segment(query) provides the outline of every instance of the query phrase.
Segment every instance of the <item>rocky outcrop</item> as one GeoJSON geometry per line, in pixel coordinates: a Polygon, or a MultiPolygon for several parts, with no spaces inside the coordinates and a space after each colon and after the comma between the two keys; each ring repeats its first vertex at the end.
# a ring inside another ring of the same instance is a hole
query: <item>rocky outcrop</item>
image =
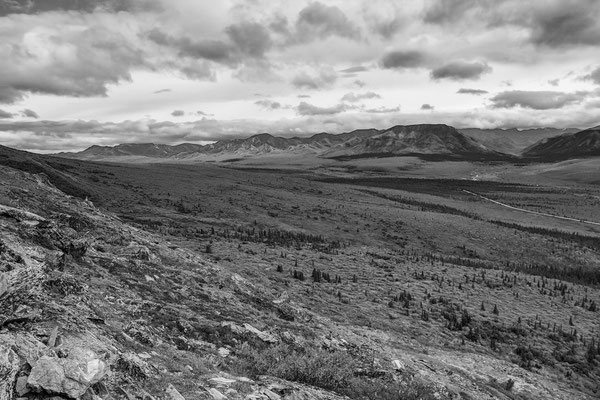
{"type": "Polygon", "coordinates": [[[72,398],[77,398],[85,394],[92,385],[98,382],[105,376],[108,371],[108,365],[102,360],[91,350],[79,348],[71,349],[67,357],[63,358],[45,356],[39,359],[32,369],[26,384],[33,390],[37,392],[43,392],[62,395],[72,398]]]}

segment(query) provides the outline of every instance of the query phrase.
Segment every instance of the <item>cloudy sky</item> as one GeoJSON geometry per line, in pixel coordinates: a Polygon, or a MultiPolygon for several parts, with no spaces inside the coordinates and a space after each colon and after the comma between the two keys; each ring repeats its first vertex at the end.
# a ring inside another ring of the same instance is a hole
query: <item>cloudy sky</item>
{"type": "Polygon", "coordinates": [[[444,123],[458,127],[588,127],[600,124],[600,1],[594,0],[313,0],[0,0],[0,144],[35,151],[81,150],[93,144],[110,145],[126,142],[197,143],[264,132],[288,136],[415,123],[444,123]]]}

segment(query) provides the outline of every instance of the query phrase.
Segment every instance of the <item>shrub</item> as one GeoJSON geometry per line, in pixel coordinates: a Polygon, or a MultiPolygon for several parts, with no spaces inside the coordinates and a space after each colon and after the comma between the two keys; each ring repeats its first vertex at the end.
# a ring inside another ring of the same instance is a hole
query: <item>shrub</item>
{"type": "Polygon", "coordinates": [[[244,343],[234,352],[238,358],[232,366],[232,372],[252,378],[256,378],[260,375],[269,375],[318,387],[357,399],[383,400],[388,399],[434,399],[433,390],[422,384],[404,385],[395,381],[392,377],[373,368],[372,358],[367,357],[353,356],[342,350],[328,350],[321,348],[309,348],[297,347],[286,344],[281,344],[259,350],[244,343]]]}

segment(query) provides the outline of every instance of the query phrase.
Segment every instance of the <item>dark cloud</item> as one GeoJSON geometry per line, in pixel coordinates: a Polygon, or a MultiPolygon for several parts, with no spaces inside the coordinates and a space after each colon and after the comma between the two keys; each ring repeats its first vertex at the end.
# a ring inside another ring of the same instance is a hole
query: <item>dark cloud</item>
{"type": "Polygon", "coordinates": [[[303,94],[299,94],[301,95],[297,95],[297,98],[311,98],[311,96],[309,95],[303,94]]]}
{"type": "Polygon", "coordinates": [[[301,102],[296,108],[297,113],[302,116],[323,115],[332,115],[341,113],[347,110],[348,107],[343,104],[339,104],[335,106],[331,107],[319,107],[305,102],[301,102]]]}
{"type": "Polygon", "coordinates": [[[182,110],[175,110],[170,114],[175,117],[180,117],[185,115],[185,112],[182,110]]]}
{"type": "Polygon", "coordinates": [[[240,52],[249,56],[259,58],[263,57],[265,52],[269,50],[273,44],[268,30],[263,26],[257,23],[243,22],[238,24],[229,26],[226,30],[226,32],[234,44],[236,45],[240,52]]]}
{"type": "Polygon", "coordinates": [[[600,66],[599,66],[589,74],[583,77],[584,80],[590,80],[596,84],[599,84],[600,86],[600,66]]]}
{"type": "Polygon", "coordinates": [[[403,26],[403,22],[401,18],[396,16],[392,19],[384,20],[375,20],[370,23],[370,27],[371,31],[377,34],[386,39],[392,38],[403,26]]]}
{"type": "Polygon", "coordinates": [[[368,71],[368,68],[364,66],[355,66],[341,70],[339,71],[343,73],[351,74],[359,72],[363,72],[368,71]]]}
{"type": "Polygon", "coordinates": [[[472,63],[461,61],[456,61],[442,66],[431,71],[431,78],[435,80],[445,79],[456,80],[474,80],[479,79],[482,74],[491,72],[492,68],[485,63],[479,62],[472,62],[472,63]]]}
{"type": "Polygon", "coordinates": [[[344,95],[341,99],[341,101],[350,102],[358,102],[362,100],[367,99],[381,98],[382,97],[378,94],[373,92],[367,92],[363,93],[357,93],[359,94],[352,93],[348,93],[344,95]]]}
{"type": "Polygon", "coordinates": [[[393,51],[386,54],[382,58],[380,63],[383,68],[393,69],[416,68],[421,66],[424,64],[425,58],[424,54],[418,51],[408,50],[410,51],[393,51]]]}
{"type": "Polygon", "coordinates": [[[555,79],[551,80],[548,80],[548,83],[553,86],[558,86],[558,85],[560,81],[560,79],[555,79]]]}
{"type": "Polygon", "coordinates": [[[154,0],[0,0],[0,16],[4,16],[10,14],[37,14],[52,11],[73,11],[90,13],[96,11],[112,12],[129,11],[138,11],[157,10],[161,9],[159,2],[154,0]]]}
{"type": "Polygon", "coordinates": [[[154,91],[153,94],[159,94],[173,91],[170,89],[162,89],[160,90],[154,91]]]}
{"type": "Polygon", "coordinates": [[[199,110],[194,114],[201,116],[207,117],[210,116],[214,116],[214,114],[210,114],[199,110]]]}
{"type": "Polygon", "coordinates": [[[596,0],[565,0],[563,1],[551,2],[535,10],[531,17],[529,24],[531,28],[531,40],[534,44],[555,47],[560,47],[572,45],[589,45],[596,46],[600,45],[600,25],[598,21],[600,17],[600,3],[596,0]]]}
{"type": "Polygon", "coordinates": [[[29,118],[39,119],[39,115],[34,111],[29,109],[25,109],[20,112],[22,116],[29,118]]]}
{"type": "Polygon", "coordinates": [[[435,107],[429,104],[426,103],[424,104],[419,108],[422,110],[433,110],[434,108],[435,107]]]}
{"type": "Polygon", "coordinates": [[[466,13],[470,10],[474,10],[483,1],[479,0],[454,0],[450,1],[444,0],[431,0],[424,11],[423,20],[428,23],[435,24],[453,23],[462,19],[465,13],[466,13]]]}
{"type": "Polygon", "coordinates": [[[234,46],[223,41],[217,40],[210,40],[206,39],[194,41],[187,37],[174,37],[158,29],[154,29],[148,33],[148,38],[155,43],[160,45],[177,49],[180,56],[211,61],[223,64],[234,65],[238,63],[238,58],[234,46]]]}
{"type": "Polygon", "coordinates": [[[461,88],[456,92],[459,94],[481,95],[488,94],[489,92],[485,90],[477,89],[461,88]]]}
{"type": "MultiPolygon", "coordinates": [[[[14,88],[9,86],[0,86],[0,104],[10,104],[23,99],[25,97],[25,93],[14,88]]],[[[5,85],[9,85],[8,81],[5,85]]]]}
{"type": "Polygon", "coordinates": [[[267,99],[264,100],[260,100],[255,102],[254,104],[264,109],[270,110],[274,110],[282,108],[282,104],[276,101],[272,101],[267,99]]]}
{"type": "Polygon", "coordinates": [[[296,25],[297,40],[301,42],[318,38],[324,38],[332,36],[337,36],[352,39],[360,39],[360,32],[357,26],[349,20],[347,16],[337,6],[328,6],[318,2],[313,2],[300,11],[296,25]]]}
{"type": "Polygon", "coordinates": [[[14,116],[13,114],[6,111],[0,109],[0,119],[8,119],[13,117],[14,116]]]}
{"type": "Polygon", "coordinates": [[[360,88],[364,87],[365,85],[366,87],[366,83],[363,81],[358,79],[354,81],[353,84],[360,88]]]}
{"type": "Polygon", "coordinates": [[[558,109],[573,104],[579,103],[583,101],[589,93],[585,92],[566,93],[553,91],[520,91],[516,90],[503,92],[498,94],[491,99],[493,108],[513,108],[518,106],[524,108],[539,110],[558,109]]]}
{"type": "Polygon", "coordinates": [[[337,74],[333,71],[324,69],[319,72],[318,75],[310,75],[306,72],[302,72],[297,75],[293,78],[292,83],[295,87],[303,89],[311,89],[316,90],[328,87],[332,85],[337,79],[337,74]]]}

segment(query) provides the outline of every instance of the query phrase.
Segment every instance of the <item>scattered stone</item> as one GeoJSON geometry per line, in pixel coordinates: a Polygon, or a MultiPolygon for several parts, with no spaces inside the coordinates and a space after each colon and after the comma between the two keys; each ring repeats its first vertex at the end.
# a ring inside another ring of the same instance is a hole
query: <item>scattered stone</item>
{"type": "Polygon", "coordinates": [[[266,332],[261,331],[251,325],[246,323],[244,327],[247,331],[252,333],[259,337],[259,338],[265,342],[270,343],[277,343],[279,342],[278,338],[271,334],[266,332]]]}
{"type": "Polygon", "coordinates": [[[220,347],[218,350],[220,356],[222,357],[226,357],[230,354],[230,350],[223,347],[220,347]]]}
{"type": "Polygon", "coordinates": [[[210,381],[217,386],[228,386],[236,382],[236,381],[237,380],[223,377],[213,377],[215,378],[210,378],[209,381],[210,381]]]}
{"type": "Polygon", "coordinates": [[[397,371],[402,371],[406,369],[406,367],[404,363],[397,359],[392,361],[393,368],[397,371]]]}
{"type": "Polygon", "coordinates": [[[144,380],[149,378],[154,375],[154,371],[152,367],[144,360],[137,355],[132,353],[125,353],[120,355],[116,363],[116,368],[134,378],[144,380]]]}
{"type": "Polygon", "coordinates": [[[172,384],[170,384],[167,386],[166,393],[170,396],[171,400],[185,400],[185,399],[177,390],[172,384]]]}

